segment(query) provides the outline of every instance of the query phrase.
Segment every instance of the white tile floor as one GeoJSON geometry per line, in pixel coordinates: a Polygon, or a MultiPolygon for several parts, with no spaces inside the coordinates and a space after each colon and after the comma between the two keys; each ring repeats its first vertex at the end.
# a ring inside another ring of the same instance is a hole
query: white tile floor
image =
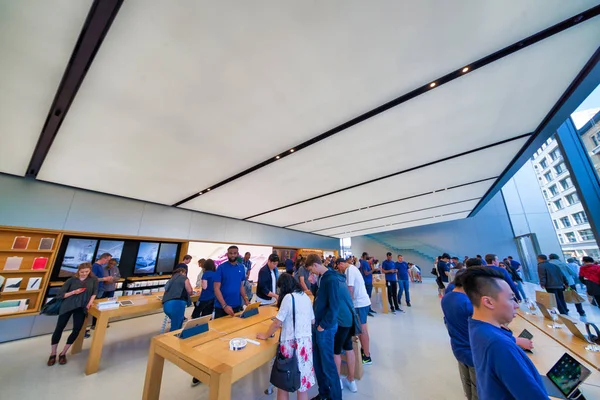
{"type": "MultiPolygon", "coordinates": [[[[49,335],[18,341],[0,344],[0,400],[22,399],[69,400],[141,399],[150,338],[159,332],[163,318],[162,313],[111,324],[107,334],[100,370],[96,375],[86,376],[83,372],[89,348],[87,340],[82,354],[70,357],[67,366],[45,366],[49,350],[49,335]]],[[[425,280],[423,284],[411,285],[412,308],[404,307],[406,314],[376,316],[369,319],[374,364],[365,367],[365,375],[358,383],[358,393],[344,392],[344,399],[383,399],[400,398],[450,400],[464,399],[455,362],[451,351],[436,293],[436,284],[431,280],[425,280]]],[[[191,377],[166,361],[160,399],[208,399],[208,389],[202,385],[192,389],[189,385],[191,377]]],[[[232,390],[232,399],[274,399],[275,395],[267,396],[262,393],[268,384],[269,366],[265,366],[234,384],[232,390]]],[[[588,320],[600,322],[600,313],[587,304],[588,320]]],[[[534,285],[528,285],[527,291],[533,293],[534,285]]],[[[577,315],[571,304],[572,314],[577,315]]]]}

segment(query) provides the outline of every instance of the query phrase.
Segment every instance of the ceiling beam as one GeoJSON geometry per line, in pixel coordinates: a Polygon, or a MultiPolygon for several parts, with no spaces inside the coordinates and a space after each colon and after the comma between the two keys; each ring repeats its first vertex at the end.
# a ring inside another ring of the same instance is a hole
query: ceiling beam
{"type": "Polygon", "coordinates": [[[67,113],[104,39],[124,0],[95,0],[91,7],[56,93],[25,175],[27,177],[36,178],[67,113]]]}
{"type": "Polygon", "coordinates": [[[450,82],[494,62],[579,24],[590,19],[600,15],[600,4],[581,13],[514,43],[480,59],[467,64],[432,81],[425,82],[419,87],[392,100],[362,114],[348,121],[295,146],[291,146],[290,149],[261,162],[222,181],[217,183],[173,204],[173,206],[179,206],[209,192],[214,190],[275,162],[285,157],[294,155],[306,148],[393,108],[442,85],[450,82]]]}

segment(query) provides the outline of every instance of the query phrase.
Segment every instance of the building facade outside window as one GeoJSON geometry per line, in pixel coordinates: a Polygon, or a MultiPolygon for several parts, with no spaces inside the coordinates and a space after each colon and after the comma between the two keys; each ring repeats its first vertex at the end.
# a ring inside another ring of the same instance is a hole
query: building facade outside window
{"type": "Polygon", "coordinates": [[[571,193],[565,197],[569,205],[573,205],[579,203],[579,199],[576,193],[571,193]]]}
{"type": "MultiPolygon", "coordinates": [[[[564,161],[558,161],[563,158],[556,140],[552,137],[546,144],[544,149],[540,148],[532,158],[531,163],[542,168],[533,168],[538,177],[538,182],[543,194],[545,193],[546,204],[553,222],[554,227],[565,258],[574,257],[579,259],[583,256],[597,257],[593,255],[599,251],[589,224],[588,219],[579,200],[579,196],[575,189],[570,173],[564,161]],[[543,170],[544,166],[549,168],[548,159],[553,160],[554,165],[551,170],[543,170]],[[577,226],[577,231],[573,232],[573,226],[577,226]]],[[[590,136],[589,145],[594,143],[590,136]]],[[[600,122],[597,130],[600,132],[600,122]]],[[[600,159],[597,165],[600,169],[600,159]]]]}
{"type": "Polygon", "coordinates": [[[572,215],[577,225],[582,225],[580,224],[588,223],[588,220],[586,215],[584,211],[582,211],[572,215]]]}
{"type": "Polygon", "coordinates": [[[558,200],[557,200],[553,202],[555,207],[556,211],[560,210],[564,207],[562,203],[562,200],[560,199],[558,200]]]}

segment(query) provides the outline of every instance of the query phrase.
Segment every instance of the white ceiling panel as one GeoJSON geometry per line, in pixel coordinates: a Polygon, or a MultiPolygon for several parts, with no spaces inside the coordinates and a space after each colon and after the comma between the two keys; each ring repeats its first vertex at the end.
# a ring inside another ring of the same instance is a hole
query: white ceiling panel
{"type": "Polygon", "coordinates": [[[379,220],[363,222],[341,227],[332,228],[319,233],[329,236],[338,236],[341,234],[347,234],[354,231],[359,231],[384,227],[389,227],[395,225],[400,225],[404,223],[420,222],[426,219],[448,215],[453,215],[465,212],[469,213],[477,204],[478,200],[472,200],[467,202],[442,206],[432,209],[416,211],[402,215],[384,218],[379,220]]]}
{"type": "Polygon", "coordinates": [[[512,159],[525,142],[524,138],[508,143],[419,169],[352,189],[276,211],[251,219],[253,221],[279,226],[286,226],[297,222],[302,219],[309,220],[327,216],[350,209],[357,209],[426,192],[454,186],[499,175],[506,166],[508,160],[512,159]]]}
{"type": "Polygon", "coordinates": [[[0,0],[0,80],[0,172],[23,176],[25,174],[57,89],[91,5],[92,0],[34,0],[22,1],[0,0]]]}
{"type": "MultiPolygon", "coordinates": [[[[432,208],[447,204],[465,201],[471,199],[478,199],[482,197],[496,179],[492,179],[474,184],[446,190],[442,186],[435,193],[427,192],[428,194],[379,206],[364,208],[338,215],[290,226],[290,228],[309,232],[319,233],[323,230],[344,225],[391,216],[396,214],[407,213],[412,211],[432,208]]],[[[347,210],[340,209],[339,212],[343,212],[347,210]]]]}
{"type": "Polygon", "coordinates": [[[282,159],[244,177],[184,204],[185,208],[238,217],[248,217],[262,212],[423,164],[535,130],[545,116],[588,60],[600,43],[600,17],[592,20],[470,73],[318,143],[282,159]],[[235,194],[248,192],[267,193],[275,187],[302,187],[302,190],[279,190],[276,196],[250,196],[240,203],[235,194]],[[306,185],[308,180],[319,184],[306,185]]]}
{"type": "MultiPolygon", "coordinates": [[[[489,2],[468,1],[459,4],[429,0],[417,2],[371,2],[342,0],[323,2],[271,1],[262,6],[247,2],[215,2],[144,0],[124,2],[64,122],[38,177],[44,180],[141,199],[170,204],[207,187],[444,74],[593,6],[595,1],[568,2],[552,0],[489,2]],[[86,152],[99,157],[72,157],[86,152]]],[[[251,209],[272,208],[267,196],[255,196],[261,199],[244,201],[238,212],[234,203],[218,201],[213,204],[198,204],[192,208],[225,215],[252,215],[251,209]]],[[[564,53],[560,63],[545,64],[545,69],[571,71],[572,63],[564,53]]],[[[578,45],[584,53],[588,43],[583,40],[578,45]]],[[[419,110],[425,116],[438,110],[419,110]]]]}
{"type": "Polygon", "coordinates": [[[333,236],[336,237],[342,238],[349,237],[353,237],[377,233],[402,229],[418,226],[426,225],[450,221],[454,220],[463,219],[468,217],[469,212],[465,212],[463,213],[459,213],[432,217],[417,221],[393,224],[389,226],[384,226],[363,230],[358,230],[346,233],[341,233],[333,236]]]}

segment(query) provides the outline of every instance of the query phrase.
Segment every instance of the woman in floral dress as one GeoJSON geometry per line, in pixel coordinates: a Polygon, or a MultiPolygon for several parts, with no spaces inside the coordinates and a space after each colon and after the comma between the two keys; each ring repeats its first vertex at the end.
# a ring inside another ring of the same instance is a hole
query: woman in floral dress
{"type": "MultiPolygon", "coordinates": [[[[296,397],[300,400],[308,400],[308,390],[315,385],[315,377],[313,365],[312,334],[312,325],[314,321],[314,314],[311,300],[303,291],[299,284],[291,274],[282,274],[277,281],[279,292],[278,305],[279,311],[274,321],[266,332],[257,334],[257,338],[264,340],[270,337],[281,327],[280,348],[282,354],[287,358],[291,358],[295,347],[301,376],[301,384],[296,397]],[[295,303],[295,332],[294,330],[292,296],[295,303]]],[[[289,392],[278,389],[277,400],[289,400],[289,392]]]]}

